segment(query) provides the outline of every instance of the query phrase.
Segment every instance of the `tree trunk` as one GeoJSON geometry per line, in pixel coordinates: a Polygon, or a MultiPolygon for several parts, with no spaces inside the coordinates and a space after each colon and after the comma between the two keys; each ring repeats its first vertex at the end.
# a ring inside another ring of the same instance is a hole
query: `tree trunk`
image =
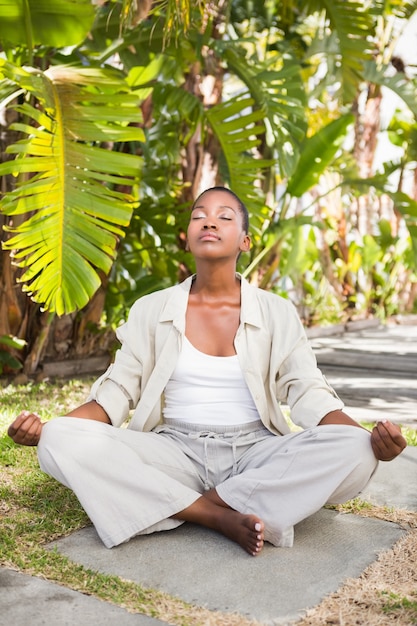
{"type": "MultiPolygon", "coordinates": [[[[220,146],[217,139],[210,130],[202,142],[201,129],[198,129],[185,148],[182,166],[182,175],[184,184],[184,201],[192,200],[204,190],[217,184],[219,176],[219,162],[220,146]]],[[[206,49],[203,53],[205,65],[201,66],[198,62],[192,65],[186,77],[184,88],[201,100],[204,109],[209,109],[220,103],[222,99],[224,76],[224,69],[220,60],[211,49],[206,49]]],[[[227,2],[218,2],[217,13],[213,20],[212,33],[213,38],[223,38],[218,29],[224,21],[223,11],[227,9],[227,2]]]]}
{"type": "MultiPolygon", "coordinates": [[[[219,181],[219,156],[221,149],[217,138],[210,129],[206,130],[204,141],[199,127],[185,147],[181,165],[183,186],[182,195],[180,201],[188,205],[205,189],[215,186],[219,181]]],[[[222,99],[224,76],[224,71],[220,59],[214,55],[213,51],[207,49],[204,66],[196,62],[189,68],[184,85],[184,89],[201,100],[204,109],[208,109],[220,103],[222,99]]],[[[228,3],[218,2],[218,11],[213,23],[213,37],[221,38],[219,31],[219,25],[225,20],[222,12],[228,3]]],[[[178,279],[182,282],[190,273],[189,267],[181,266],[178,279]]],[[[179,244],[184,250],[186,245],[186,236],[183,232],[179,238],[179,244]]]]}
{"type": "MultiPolygon", "coordinates": [[[[357,106],[356,116],[355,133],[354,157],[358,165],[360,178],[366,178],[371,177],[374,173],[374,161],[380,127],[380,116],[382,97],[381,89],[379,85],[369,85],[365,106],[362,115],[357,106]]],[[[360,197],[357,204],[356,226],[361,234],[372,234],[375,220],[374,204],[371,193],[360,197]]]]}

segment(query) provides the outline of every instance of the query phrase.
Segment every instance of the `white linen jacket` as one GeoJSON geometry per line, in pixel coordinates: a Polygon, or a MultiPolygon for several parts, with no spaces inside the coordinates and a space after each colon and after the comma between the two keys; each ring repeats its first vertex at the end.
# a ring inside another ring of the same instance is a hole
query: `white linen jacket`
{"type": "MultiPolygon", "coordinates": [[[[292,303],[279,296],[253,286],[240,276],[241,282],[241,320],[235,339],[235,348],[244,377],[264,425],[274,434],[285,434],[291,431],[280,408],[281,402],[289,405],[292,422],[304,428],[315,426],[330,411],[343,408],[343,404],[317,367],[317,363],[296,310],[292,303]]],[[[180,284],[145,296],[136,301],[130,311],[127,322],[117,330],[117,336],[122,345],[116,354],[114,362],[93,385],[89,399],[94,400],[104,408],[114,426],[120,426],[134,410],[129,425],[131,429],[149,431],[162,421],[164,390],[177,362],[185,330],[185,315],[193,276],[180,284]]]]}

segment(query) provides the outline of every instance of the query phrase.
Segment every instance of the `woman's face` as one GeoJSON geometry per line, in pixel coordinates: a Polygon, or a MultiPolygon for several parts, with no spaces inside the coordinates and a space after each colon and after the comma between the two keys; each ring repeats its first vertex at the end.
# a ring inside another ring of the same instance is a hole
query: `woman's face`
{"type": "Polygon", "coordinates": [[[226,191],[218,190],[204,192],[198,199],[192,208],[190,220],[187,232],[187,238],[189,249],[196,258],[201,257],[219,258],[228,257],[236,258],[240,252],[249,250],[250,244],[250,238],[244,230],[242,213],[238,202],[234,196],[226,191]]]}

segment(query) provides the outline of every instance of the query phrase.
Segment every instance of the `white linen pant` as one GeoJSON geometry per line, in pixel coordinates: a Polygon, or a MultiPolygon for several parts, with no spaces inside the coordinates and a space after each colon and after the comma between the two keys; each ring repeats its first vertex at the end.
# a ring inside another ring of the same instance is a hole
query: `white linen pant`
{"type": "Polygon", "coordinates": [[[371,448],[369,432],[357,427],[341,425],[323,425],[289,435],[277,436],[269,432],[261,422],[233,427],[217,427],[179,423],[175,420],[157,427],[151,432],[141,432],[112,426],[91,420],[69,417],[58,417],[44,425],[38,448],[38,456],[41,469],[74,491],[106,547],[110,548],[128,540],[135,535],[174,528],[183,522],[169,518],[189,506],[206,491],[215,487],[218,494],[230,507],[242,513],[252,513],[264,521],[265,539],[274,545],[289,547],[293,545],[293,526],[318,510],[326,503],[340,503],[357,496],[369,481],[378,464],[371,448]]]}

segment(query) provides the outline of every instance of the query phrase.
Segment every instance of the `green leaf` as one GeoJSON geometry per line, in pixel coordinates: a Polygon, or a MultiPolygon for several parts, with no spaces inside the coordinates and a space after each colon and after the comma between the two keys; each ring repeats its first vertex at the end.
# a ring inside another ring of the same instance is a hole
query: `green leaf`
{"type": "Polygon", "coordinates": [[[17,337],[10,335],[0,335],[0,348],[3,344],[3,346],[7,346],[16,349],[22,349],[27,343],[26,341],[17,337]]]}
{"type": "Polygon", "coordinates": [[[404,73],[396,73],[394,76],[386,75],[386,72],[389,68],[385,66],[378,68],[374,61],[370,61],[365,64],[364,77],[368,82],[373,83],[391,90],[402,99],[404,103],[408,106],[413,115],[417,120],[416,80],[409,79],[404,73]]]}
{"type": "Polygon", "coordinates": [[[139,99],[133,95],[118,71],[55,66],[43,73],[38,70],[20,68],[0,59],[0,71],[9,80],[13,80],[34,97],[38,106],[25,104],[15,107],[28,121],[16,123],[15,129],[26,137],[8,147],[7,151],[18,156],[13,160],[0,165],[0,174],[13,173],[20,176],[14,189],[2,197],[0,210],[7,215],[28,215],[19,225],[7,227],[12,236],[4,243],[4,248],[12,251],[17,263],[24,271],[21,279],[27,292],[46,308],[60,315],[84,307],[100,285],[98,271],[109,273],[119,239],[130,220],[136,201],[130,194],[113,189],[113,185],[133,186],[139,179],[142,160],[135,155],[106,149],[96,144],[101,141],[116,142],[120,139],[135,141],[143,138],[143,130],[127,124],[127,120],[141,123],[139,99]]]}
{"type": "Polygon", "coordinates": [[[345,102],[350,102],[355,97],[358,85],[362,77],[364,62],[371,58],[370,41],[374,28],[372,11],[367,8],[366,4],[352,0],[309,0],[308,5],[319,10],[325,10],[330,27],[337,37],[340,56],[340,68],[343,86],[342,91],[345,102]]]}
{"type": "Polygon", "coordinates": [[[234,72],[248,89],[257,106],[263,111],[266,136],[266,140],[269,146],[274,147],[276,152],[276,159],[282,178],[287,178],[293,171],[299,158],[299,146],[304,138],[307,126],[305,112],[306,96],[302,80],[300,64],[288,55],[285,56],[283,67],[276,71],[275,66],[283,63],[282,56],[269,56],[268,62],[263,63],[251,61],[244,57],[241,40],[238,47],[234,41],[230,43],[218,42],[217,47],[228,64],[228,68],[234,72]]]}
{"type": "Polygon", "coordinates": [[[8,44],[12,46],[24,45],[30,49],[35,45],[42,45],[52,47],[61,47],[75,45],[83,41],[92,27],[95,15],[95,11],[91,0],[0,0],[0,39],[5,48],[8,44]]]}
{"type": "Polygon", "coordinates": [[[314,135],[306,139],[301,149],[301,156],[299,160],[297,168],[290,180],[287,187],[287,192],[292,196],[299,197],[316,184],[324,171],[331,163],[345,138],[348,127],[353,123],[355,118],[351,113],[338,118],[331,122],[321,129],[314,135]]]}
{"type": "Polygon", "coordinates": [[[383,2],[383,6],[388,15],[391,14],[398,18],[402,20],[409,20],[417,10],[417,4],[416,0],[402,0],[397,2],[388,2],[390,3],[383,2]]]}
{"type": "Polygon", "coordinates": [[[22,364],[17,359],[7,352],[0,347],[0,374],[4,373],[5,368],[12,370],[18,370],[22,368],[22,364]]]}
{"type": "Polygon", "coordinates": [[[237,191],[241,199],[247,206],[249,211],[259,215],[259,210],[263,205],[263,200],[257,185],[262,173],[262,169],[270,166],[274,162],[259,158],[257,147],[260,142],[259,136],[265,134],[265,127],[263,123],[263,112],[259,110],[252,110],[254,100],[245,93],[215,106],[205,112],[206,117],[222,147],[227,169],[224,176],[229,182],[231,189],[237,191]]]}

